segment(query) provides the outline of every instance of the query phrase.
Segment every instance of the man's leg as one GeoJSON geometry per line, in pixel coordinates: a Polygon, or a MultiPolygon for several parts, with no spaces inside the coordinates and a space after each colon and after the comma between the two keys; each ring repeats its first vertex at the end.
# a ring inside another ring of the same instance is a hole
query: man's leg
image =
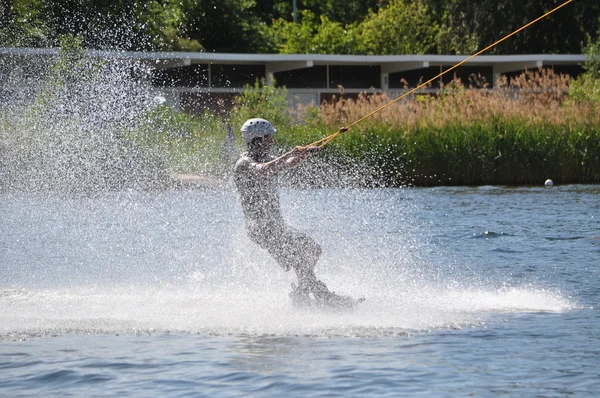
{"type": "Polygon", "coordinates": [[[316,265],[322,253],[321,247],[311,238],[306,235],[293,230],[293,234],[289,237],[294,247],[291,251],[294,256],[293,267],[298,279],[298,287],[303,290],[315,295],[328,292],[327,286],[316,278],[315,271],[316,265]]]}
{"type": "Polygon", "coordinates": [[[298,256],[303,259],[293,267],[298,278],[298,286],[293,286],[293,290],[290,295],[295,303],[301,305],[310,305],[312,302],[320,306],[331,308],[352,308],[358,302],[349,296],[342,296],[330,291],[324,283],[317,279],[314,270],[317,262],[321,254],[321,247],[309,237],[303,234],[295,236],[294,242],[300,245],[302,252],[302,256],[298,256]]]}
{"type": "Polygon", "coordinates": [[[289,296],[296,305],[309,306],[314,304],[337,308],[344,307],[351,308],[354,304],[354,300],[349,297],[341,296],[329,291],[326,285],[316,277],[314,270],[322,252],[320,246],[312,239],[306,235],[291,228],[287,228],[276,235],[270,235],[272,239],[264,240],[264,246],[285,271],[293,268],[298,278],[298,285],[292,284],[293,289],[289,296]]]}
{"type": "Polygon", "coordinates": [[[289,294],[295,302],[303,302],[308,303],[311,299],[311,294],[316,298],[330,292],[324,283],[318,280],[314,271],[322,252],[321,247],[310,237],[288,226],[286,229],[280,232],[278,237],[268,247],[269,252],[282,267],[286,270],[293,269],[298,279],[298,285],[293,284],[293,291],[289,294]]]}

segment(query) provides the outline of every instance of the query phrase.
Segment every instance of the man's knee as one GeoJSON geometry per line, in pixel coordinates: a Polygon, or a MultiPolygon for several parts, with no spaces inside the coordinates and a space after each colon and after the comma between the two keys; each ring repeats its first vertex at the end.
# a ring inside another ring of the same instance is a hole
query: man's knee
{"type": "Polygon", "coordinates": [[[322,247],[315,243],[312,247],[307,250],[308,254],[310,257],[315,259],[315,262],[319,259],[322,253],[322,247]]]}

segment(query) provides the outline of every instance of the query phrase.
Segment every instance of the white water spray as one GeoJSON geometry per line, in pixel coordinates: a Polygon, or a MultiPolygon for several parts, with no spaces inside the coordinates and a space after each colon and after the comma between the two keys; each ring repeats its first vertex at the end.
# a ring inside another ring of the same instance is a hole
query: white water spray
{"type": "MultiPolygon", "coordinates": [[[[12,94],[3,101],[0,131],[2,158],[0,169],[2,222],[0,298],[0,335],[10,338],[55,333],[100,333],[179,332],[219,334],[342,336],[374,336],[479,324],[488,313],[520,311],[563,311],[574,306],[558,294],[532,289],[497,289],[453,274],[451,267],[436,267],[428,256],[434,250],[414,215],[418,208],[402,190],[375,198],[361,190],[333,190],[285,191],[286,218],[320,240],[325,251],[316,273],[335,291],[368,299],[355,312],[344,313],[305,311],[292,307],[288,298],[292,276],[283,272],[267,255],[246,238],[236,194],[227,187],[206,191],[174,191],[159,183],[168,177],[160,154],[145,151],[127,141],[124,132],[137,124],[144,113],[164,100],[131,73],[133,65],[119,61],[99,62],[81,58],[77,69],[66,69],[59,63],[49,71],[25,81],[10,73],[3,90],[12,94]]],[[[333,175],[348,178],[344,187],[360,181],[360,168],[350,168],[350,173],[333,175]]],[[[294,178],[309,182],[305,173],[294,178]]],[[[5,58],[3,70],[11,69],[5,58]]]]}

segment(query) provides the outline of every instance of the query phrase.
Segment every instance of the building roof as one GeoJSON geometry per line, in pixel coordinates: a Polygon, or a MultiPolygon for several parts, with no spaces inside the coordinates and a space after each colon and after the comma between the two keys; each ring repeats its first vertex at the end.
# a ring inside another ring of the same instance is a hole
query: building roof
{"type": "MultiPolygon", "coordinates": [[[[313,65],[335,64],[354,65],[387,65],[396,64],[427,63],[431,65],[454,65],[469,57],[458,55],[337,55],[315,54],[247,54],[225,53],[195,52],[151,52],[88,50],[86,54],[93,57],[134,59],[160,63],[172,61],[185,61],[193,63],[201,63],[268,64],[286,66],[294,66],[289,63],[297,63],[299,67],[309,67],[313,65]]],[[[572,65],[587,61],[587,56],[579,54],[528,54],[526,55],[481,55],[470,60],[465,64],[478,65],[489,65],[522,63],[528,65],[532,63],[559,65],[572,65]]],[[[0,48],[0,55],[53,55],[58,54],[59,48],[0,48]]]]}

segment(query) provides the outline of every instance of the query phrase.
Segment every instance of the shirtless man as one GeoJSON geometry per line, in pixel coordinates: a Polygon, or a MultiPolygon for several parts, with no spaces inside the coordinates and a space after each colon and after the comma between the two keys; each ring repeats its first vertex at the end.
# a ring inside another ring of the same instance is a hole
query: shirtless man
{"type": "Polygon", "coordinates": [[[292,284],[293,289],[290,296],[295,304],[305,306],[314,303],[321,306],[350,307],[356,303],[353,298],[337,295],[329,291],[324,283],[315,278],[314,268],[321,254],[321,247],[310,237],[286,224],[281,213],[277,180],[279,173],[298,165],[320,150],[317,146],[303,149],[295,149],[286,155],[276,158],[270,152],[276,130],[269,121],[259,118],[246,120],[241,129],[242,137],[248,147],[248,151],[241,156],[234,166],[234,181],[240,196],[247,232],[251,240],[267,251],[285,271],[294,270],[298,278],[298,285],[292,284]]]}

